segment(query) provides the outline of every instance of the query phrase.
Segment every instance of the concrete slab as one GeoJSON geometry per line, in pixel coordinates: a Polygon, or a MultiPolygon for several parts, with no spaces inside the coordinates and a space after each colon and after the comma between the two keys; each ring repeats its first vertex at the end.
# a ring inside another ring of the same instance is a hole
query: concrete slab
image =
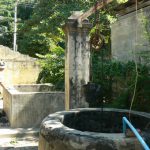
{"type": "Polygon", "coordinates": [[[18,128],[14,129],[10,128],[1,128],[0,131],[0,139],[3,138],[11,138],[18,137],[16,138],[27,137],[38,137],[39,133],[39,129],[27,128],[28,129],[18,128]]]}
{"type": "Polygon", "coordinates": [[[29,138],[6,138],[0,139],[0,150],[38,150],[38,138],[36,137],[31,137],[29,138]]]}
{"type": "Polygon", "coordinates": [[[28,128],[28,129],[19,128],[15,129],[9,128],[2,128],[4,129],[0,129],[0,150],[38,150],[38,145],[39,137],[38,139],[39,129],[28,128]]]}

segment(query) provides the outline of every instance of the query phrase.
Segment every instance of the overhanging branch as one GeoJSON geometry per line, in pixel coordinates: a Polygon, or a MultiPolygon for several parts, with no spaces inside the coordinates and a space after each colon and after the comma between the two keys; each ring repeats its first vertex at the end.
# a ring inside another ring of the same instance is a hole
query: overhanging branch
{"type": "Polygon", "coordinates": [[[77,18],[79,24],[81,24],[81,22],[90,16],[98,10],[102,8],[106,5],[113,1],[114,0],[105,0],[103,1],[104,0],[97,2],[97,4],[89,9],[89,10],[84,13],[80,16],[79,16],[78,20],[77,18]]]}

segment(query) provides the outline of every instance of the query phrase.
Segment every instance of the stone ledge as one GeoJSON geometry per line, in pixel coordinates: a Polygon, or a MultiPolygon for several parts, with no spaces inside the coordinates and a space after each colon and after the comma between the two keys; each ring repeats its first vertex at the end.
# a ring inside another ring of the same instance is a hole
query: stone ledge
{"type": "MultiPolygon", "coordinates": [[[[68,127],[63,124],[65,114],[66,115],[72,113],[76,113],[88,111],[101,111],[101,109],[92,109],[86,108],[88,109],[79,109],[68,111],[58,112],[49,116],[43,120],[40,131],[40,137],[39,146],[39,150],[42,150],[43,146],[42,147],[43,143],[47,143],[51,146],[55,146],[53,150],[58,150],[58,147],[62,147],[62,150],[82,150],[95,148],[93,149],[97,150],[99,149],[99,147],[103,148],[106,150],[119,150],[121,149],[128,150],[132,149],[137,150],[142,150],[142,149],[139,143],[135,137],[129,138],[125,138],[123,134],[121,133],[102,133],[90,132],[84,131],[84,132],[71,128],[68,127]]],[[[150,120],[150,114],[142,112],[133,111],[130,113],[138,115],[142,117],[146,117],[150,120]]],[[[120,112],[129,112],[128,110],[110,109],[104,109],[104,111],[113,112],[111,111],[120,112]]],[[[50,146],[49,148],[45,150],[51,150],[50,146]]]]}

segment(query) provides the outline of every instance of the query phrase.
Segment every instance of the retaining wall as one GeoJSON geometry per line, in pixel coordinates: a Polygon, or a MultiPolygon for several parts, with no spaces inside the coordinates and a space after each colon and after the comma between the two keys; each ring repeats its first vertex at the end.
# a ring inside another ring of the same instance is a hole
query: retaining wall
{"type": "MultiPolygon", "coordinates": [[[[64,110],[64,92],[54,91],[45,91],[39,92],[41,91],[35,92],[21,92],[17,90],[13,87],[7,87],[3,86],[3,92],[4,106],[4,110],[6,113],[8,117],[11,127],[16,128],[20,128],[39,127],[43,119],[49,114],[53,113],[57,111],[64,110]]],[[[27,88],[31,86],[33,85],[28,85],[27,88]]]]}
{"type": "Polygon", "coordinates": [[[1,45],[0,46],[0,59],[4,61],[6,66],[4,70],[5,71],[0,72],[0,75],[3,76],[3,82],[8,85],[13,84],[27,84],[36,83],[36,81],[38,77],[39,73],[41,70],[40,66],[37,63],[37,59],[30,57],[27,55],[20,54],[19,52],[15,52],[8,48],[9,47],[5,47],[1,45]]]}

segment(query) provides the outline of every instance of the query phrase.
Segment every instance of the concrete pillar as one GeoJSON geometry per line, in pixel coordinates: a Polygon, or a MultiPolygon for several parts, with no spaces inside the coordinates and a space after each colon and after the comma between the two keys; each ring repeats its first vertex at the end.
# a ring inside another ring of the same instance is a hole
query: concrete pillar
{"type": "Polygon", "coordinates": [[[88,20],[84,20],[80,25],[77,23],[77,18],[83,13],[81,12],[73,12],[72,16],[68,18],[68,20],[66,24],[65,23],[66,42],[65,61],[65,92],[66,106],[66,110],[73,108],[83,107],[87,107],[88,106],[85,100],[82,90],[82,86],[88,82],[89,82],[90,74],[89,75],[90,69],[90,47],[89,36],[89,32],[92,26],[89,22],[88,20]]]}

